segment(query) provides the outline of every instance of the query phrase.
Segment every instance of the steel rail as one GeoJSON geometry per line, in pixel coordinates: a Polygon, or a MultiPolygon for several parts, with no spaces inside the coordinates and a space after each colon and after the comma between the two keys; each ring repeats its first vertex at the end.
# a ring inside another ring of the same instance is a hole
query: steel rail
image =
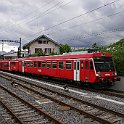
{"type": "MultiPolygon", "coordinates": [[[[87,91],[94,92],[94,93],[101,93],[101,94],[109,95],[109,96],[115,96],[116,97],[124,98],[124,92],[123,91],[118,91],[118,92],[115,90],[112,91],[112,89],[110,89],[110,91],[106,90],[105,91],[103,90],[101,91],[101,90],[89,89],[89,88],[80,88],[80,89],[82,89],[87,91]]],[[[2,73],[3,75],[5,75],[5,76],[7,75],[13,78],[13,76],[8,74],[4,74],[2,73]]],[[[20,79],[21,81],[25,81],[26,80],[20,79]]],[[[14,77],[15,79],[19,79],[17,77],[14,77]]],[[[75,87],[74,87],[75,88],[75,87]]],[[[77,87],[76,87],[77,88],[77,87]]],[[[78,87],[79,88],[79,87],[78,87]]]]}
{"type": "Polygon", "coordinates": [[[13,118],[14,116],[15,120],[21,124],[26,124],[21,120],[8,108],[4,102],[0,99],[0,102],[5,109],[7,109],[7,110],[12,116],[13,118]]]}
{"type": "Polygon", "coordinates": [[[7,92],[21,101],[26,104],[40,113],[44,115],[57,124],[64,124],[64,123],[52,116],[48,113],[40,109],[26,101],[20,97],[18,96],[14,93],[4,87],[0,85],[0,89],[1,88],[7,92]]]}
{"type": "MultiPolygon", "coordinates": [[[[80,113],[84,114],[89,117],[93,119],[94,120],[96,120],[100,122],[101,123],[111,124],[111,122],[105,120],[95,116],[86,112],[74,107],[74,106],[69,105],[63,102],[50,97],[51,96],[48,96],[42,93],[28,87],[16,82],[19,86],[20,85],[25,88],[34,92],[47,98],[52,100],[53,101],[58,102],[58,103],[69,107],[79,112],[80,113]]],[[[75,100],[82,102],[84,104],[86,104],[100,109],[104,111],[109,112],[113,114],[117,115],[124,118],[124,115],[120,113],[110,110],[107,109],[90,103],[87,103],[87,102],[80,100],[75,99],[77,98],[73,98],[67,95],[64,96],[69,97],[75,100]]],[[[35,84],[29,84],[32,85],[39,87],[43,89],[44,88],[45,90],[49,90],[50,92],[54,92],[51,90],[40,86],[38,86],[35,84]]],[[[28,83],[30,82],[20,79],[16,78],[17,80],[22,81],[28,83]]],[[[61,95],[63,94],[56,92],[57,93],[61,95]]]]}
{"type": "MultiPolygon", "coordinates": [[[[50,89],[46,88],[42,86],[39,86],[35,84],[30,83],[27,81],[21,79],[15,78],[18,80],[20,80],[30,85],[32,85],[38,88],[41,88],[45,90],[49,91],[53,93],[57,93],[59,95],[69,98],[82,103],[82,104],[86,104],[90,106],[92,106],[96,108],[101,109],[103,111],[105,111],[119,116],[123,118],[124,118],[124,114],[111,110],[97,105],[95,104],[90,103],[82,100],[74,97],[72,96],[67,95],[63,93],[60,93],[56,91],[54,91],[50,89]]],[[[29,88],[27,87],[17,82],[16,81],[17,84],[22,86],[23,87],[24,86],[25,88],[29,88]]],[[[7,80],[7,77],[3,77],[6,78],[7,80]]],[[[9,79],[8,78],[8,80],[9,80],[9,79]]],[[[29,89],[29,90],[30,90],[31,89],[29,89]]]]}

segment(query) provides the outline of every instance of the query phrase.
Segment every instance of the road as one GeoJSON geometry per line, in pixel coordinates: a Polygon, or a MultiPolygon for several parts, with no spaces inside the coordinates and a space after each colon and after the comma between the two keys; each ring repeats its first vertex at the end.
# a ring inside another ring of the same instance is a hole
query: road
{"type": "Polygon", "coordinates": [[[115,86],[112,87],[112,89],[115,89],[124,91],[124,77],[120,77],[121,79],[121,81],[117,81],[115,82],[115,86]]]}

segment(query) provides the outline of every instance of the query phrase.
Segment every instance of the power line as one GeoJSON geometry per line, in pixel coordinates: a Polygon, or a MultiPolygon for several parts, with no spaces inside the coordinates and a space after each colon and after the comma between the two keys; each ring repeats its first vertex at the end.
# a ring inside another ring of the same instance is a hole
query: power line
{"type": "MultiPolygon", "coordinates": [[[[48,9],[43,12],[42,13],[40,16],[44,15],[45,13],[50,11],[52,9],[56,7],[60,4],[64,3],[64,1],[60,2],[59,2],[48,9]]],[[[39,18],[39,14],[38,16],[34,18],[29,21],[25,22],[25,24],[30,23],[39,18]]]]}
{"type": "MultiPolygon", "coordinates": [[[[88,21],[90,22],[83,23],[69,27],[68,26],[69,29],[76,28],[81,25],[84,24],[88,24],[99,21],[100,20],[106,19],[104,18],[106,17],[102,17],[94,20],[88,21]]],[[[108,17],[112,17],[117,15],[123,12],[124,12],[124,10],[118,12],[105,16],[108,17]]],[[[61,32],[66,30],[67,29],[63,29],[61,30],[57,30],[57,32],[61,32]]],[[[51,32],[50,34],[52,34],[51,32]]],[[[55,30],[55,32],[56,32],[56,31],[55,30]]]]}
{"type": "Polygon", "coordinates": [[[35,35],[42,32],[52,29],[58,26],[71,21],[78,18],[82,16],[93,12],[97,10],[105,7],[117,2],[121,0],[116,0],[112,2],[111,2],[96,8],[89,11],[85,13],[79,15],[72,18],[59,23],[48,28],[38,32],[33,35],[35,35]]]}
{"type": "Polygon", "coordinates": [[[59,23],[48,28],[36,33],[37,34],[42,32],[45,31],[52,29],[60,25],[75,19],[87,14],[95,11],[99,9],[103,8],[116,2],[120,1],[121,0],[118,0],[114,1],[110,3],[103,5],[94,9],[87,12],[74,17],[65,21],[59,23]]]}
{"type": "Polygon", "coordinates": [[[73,41],[77,39],[87,39],[93,37],[98,37],[104,34],[108,33],[112,33],[117,32],[122,30],[120,29],[124,29],[124,27],[120,27],[116,28],[113,28],[113,29],[109,31],[104,31],[99,33],[93,34],[95,33],[90,34],[90,32],[87,36],[85,35],[86,36],[78,34],[81,36],[75,36],[72,38],[68,40],[66,39],[63,39],[64,42],[66,40],[66,42],[69,41],[73,41]]]}
{"type": "MultiPolygon", "coordinates": [[[[57,7],[59,8],[56,8],[51,11],[50,11],[42,16],[42,17],[50,13],[51,13],[56,10],[60,8],[60,7],[64,7],[69,4],[73,1],[75,0],[72,0],[64,4],[62,4],[59,6],[57,7]]],[[[39,16],[39,18],[40,18],[40,17],[39,16]]]]}
{"type": "MultiPolygon", "coordinates": [[[[46,3],[42,6],[36,9],[31,12],[30,12],[23,17],[24,19],[26,17],[27,18],[27,16],[28,16],[42,8],[43,8],[48,5],[52,3],[52,2],[56,0],[52,0],[46,3]]],[[[25,19],[21,21],[21,22],[25,20],[27,20],[25,19]]]]}
{"type": "MultiPolygon", "coordinates": [[[[56,9],[52,10],[55,11],[57,9],[55,7],[58,7],[56,6],[60,4],[59,8],[62,7],[66,6],[67,5],[73,1],[74,0],[72,0],[62,5],[62,3],[64,3],[64,1],[62,2],[59,2],[53,6],[46,10],[41,14],[43,14],[48,11],[48,12],[48,13],[45,14],[45,15],[49,13],[52,12],[48,10],[50,10],[54,8],[56,9]]],[[[23,27],[19,24],[14,24],[17,26],[15,27],[20,26],[21,28],[23,27]]],[[[52,1],[53,3],[53,0],[52,1]]],[[[4,31],[5,31],[5,30],[4,29],[4,31]]]]}

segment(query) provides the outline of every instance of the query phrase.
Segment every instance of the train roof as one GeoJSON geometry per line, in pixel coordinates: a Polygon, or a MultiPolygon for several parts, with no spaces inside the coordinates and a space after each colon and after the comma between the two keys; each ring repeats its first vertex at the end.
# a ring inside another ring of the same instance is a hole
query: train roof
{"type": "Polygon", "coordinates": [[[76,54],[67,54],[61,55],[47,56],[31,57],[29,58],[22,58],[20,59],[27,60],[35,60],[33,59],[38,60],[43,60],[50,59],[48,60],[52,59],[50,60],[55,59],[72,59],[85,58],[90,58],[104,56],[111,57],[111,54],[103,52],[96,52],[94,53],[87,53],[83,54],[85,53],[81,54],[82,53],[76,54]]]}
{"type": "MultiPolygon", "coordinates": [[[[24,60],[22,61],[31,60],[36,60],[34,61],[42,60],[46,60],[61,59],[76,59],[81,58],[79,59],[83,58],[87,58],[100,57],[102,56],[111,57],[111,54],[103,52],[96,52],[92,53],[76,53],[78,54],[69,53],[61,55],[47,56],[32,57],[26,58],[21,58],[13,60],[10,61],[20,61],[24,60]]],[[[1,62],[4,61],[4,62],[7,61],[5,62],[9,61],[11,60],[9,60],[0,60],[1,62]]]]}

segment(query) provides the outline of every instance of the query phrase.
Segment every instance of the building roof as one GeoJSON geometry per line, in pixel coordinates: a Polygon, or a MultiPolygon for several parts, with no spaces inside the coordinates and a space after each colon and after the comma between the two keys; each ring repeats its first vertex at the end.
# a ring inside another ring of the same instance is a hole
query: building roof
{"type": "Polygon", "coordinates": [[[39,36],[38,38],[36,38],[28,43],[26,43],[23,47],[23,49],[25,49],[29,47],[29,45],[38,40],[42,38],[45,38],[57,45],[60,46],[61,46],[61,45],[50,38],[45,35],[43,35],[39,36]]]}

